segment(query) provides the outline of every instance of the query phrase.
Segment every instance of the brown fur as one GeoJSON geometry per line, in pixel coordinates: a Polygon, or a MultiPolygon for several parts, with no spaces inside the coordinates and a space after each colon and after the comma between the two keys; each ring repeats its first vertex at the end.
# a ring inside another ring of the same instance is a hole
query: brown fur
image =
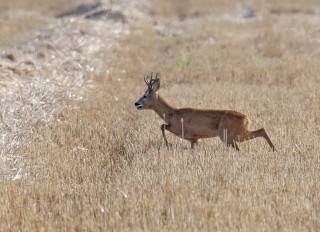
{"type": "Polygon", "coordinates": [[[160,80],[157,78],[153,80],[151,75],[150,83],[146,82],[148,85],[148,89],[143,97],[134,104],[140,109],[152,109],[166,122],[161,127],[162,133],[167,147],[170,147],[165,134],[165,129],[176,135],[191,142],[191,147],[194,148],[198,141],[203,138],[209,138],[219,136],[219,138],[229,146],[239,150],[237,143],[259,137],[264,137],[274,152],[276,150],[264,128],[254,131],[249,130],[250,121],[248,117],[240,112],[229,110],[215,110],[205,109],[183,108],[179,109],[172,106],[161,97],[158,92],[160,85],[160,80]]]}

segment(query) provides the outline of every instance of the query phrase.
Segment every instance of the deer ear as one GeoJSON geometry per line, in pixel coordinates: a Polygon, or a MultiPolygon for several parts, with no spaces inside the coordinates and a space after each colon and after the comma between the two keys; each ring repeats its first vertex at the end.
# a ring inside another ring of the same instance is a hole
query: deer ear
{"type": "Polygon", "coordinates": [[[157,80],[156,78],[152,84],[152,90],[156,92],[159,90],[160,86],[160,80],[158,77],[157,80]]]}

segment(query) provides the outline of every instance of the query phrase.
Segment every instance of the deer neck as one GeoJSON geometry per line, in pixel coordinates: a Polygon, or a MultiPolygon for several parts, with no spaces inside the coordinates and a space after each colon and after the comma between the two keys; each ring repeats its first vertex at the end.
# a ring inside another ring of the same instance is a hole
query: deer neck
{"type": "Polygon", "coordinates": [[[167,123],[168,123],[168,121],[167,119],[169,118],[170,114],[172,114],[176,109],[172,106],[163,98],[159,95],[158,94],[158,98],[153,108],[154,111],[167,123]]]}

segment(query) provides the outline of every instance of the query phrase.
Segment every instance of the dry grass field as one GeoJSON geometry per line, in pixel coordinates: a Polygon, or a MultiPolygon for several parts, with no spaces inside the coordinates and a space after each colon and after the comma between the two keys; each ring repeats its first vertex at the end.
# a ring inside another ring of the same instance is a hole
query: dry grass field
{"type": "MultiPolygon", "coordinates": [[[[283,1],[221,1],[217,0],[185,1],[173,0],[113,1],[112,10],[124,14],[128,23],[119,22],[114,18],[94,21],[75,16],[59,19],[54,16],[72,7],[71,1],[57,1],[56,5],[48,1],[28,0],[29,4],[1,1],[0,34],[2,38],[0,64],[0,231],[320,231],[320,107],[320,5],[318,1],[287,0],[283,1]],[[167,132],[168,140],[174,144],[173,149],[167,150],[163,141],[160,128],[162,120],[152,111],[137,111],[133,104],[147,89],[142,77],[153,70],[162,73],[160,94],[174,106],[235,110],[245,113],[252,120],[252,129],[266,128],[278,152],[272,152],[264,139],[255,139],[241,144],[239,152],[225,147],[218,138],[203,140],[196,150],[191,150],[188,143],[167,132]],[[25,21],[16,18],[15,9],[19,12],[38,12],[39,18],[30,17],[25,21]]],[[[102,1],[103,9],[111,9],[110,1],[102,1]]]]}

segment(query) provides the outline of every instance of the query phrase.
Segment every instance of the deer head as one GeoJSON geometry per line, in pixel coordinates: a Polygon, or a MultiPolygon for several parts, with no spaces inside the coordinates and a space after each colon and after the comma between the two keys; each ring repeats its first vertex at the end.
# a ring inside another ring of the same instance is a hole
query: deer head
{"type": "Polygon", "coordinates": [[[138,110],[143,109],[152,109],[156,100],[158,99],[158,93],[157,93],[160,87],[160,83],[159,74],[157,73],[155,74],[155,78],[152,76],[154,76],[152,72],[150,76],[150,78],[148,75],[144,77],[144,80],[147,85],[147,89],[145,93],[135,104],[135,105],[138,110]]]}

